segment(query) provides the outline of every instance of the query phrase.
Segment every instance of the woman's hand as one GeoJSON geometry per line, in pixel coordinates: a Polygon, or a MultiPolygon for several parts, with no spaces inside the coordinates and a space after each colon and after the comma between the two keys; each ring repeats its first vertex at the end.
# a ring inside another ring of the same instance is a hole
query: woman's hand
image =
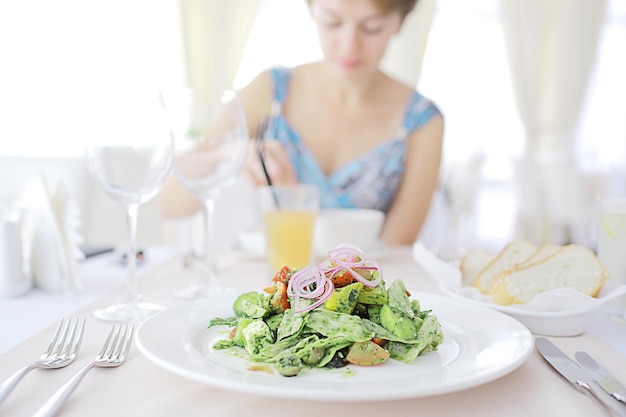
{"type": "MultiPolygon", "coordinates": [[[[286,185],[295,184],[298,182],[295,170],[282,144],[274,139],[264,139],[265,141],[263,154],[266,168],[273,185],[286,185]]],[[[244,176],[255,186],[267,185],[267,181],[262,167],[257,147],[253,144],[251,144],[243,171],[244,176]]]]}

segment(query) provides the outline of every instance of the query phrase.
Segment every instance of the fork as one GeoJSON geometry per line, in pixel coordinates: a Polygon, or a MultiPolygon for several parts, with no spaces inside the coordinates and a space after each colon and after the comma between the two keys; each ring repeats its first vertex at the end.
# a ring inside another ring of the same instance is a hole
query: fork
{"type": "Polygon", "coordinates": [[[100,352],[95,359],[82,367],[75,375],[53,394],[49,400],[34,414],[34,417],[47,417],[54,416],[76,388],[85,375],[94,367],[98,367],[111,368],[120,366],[126,359],[132,343],[134,327],[133,324],[125,323],[114,324],[100,352]]]}
{"type": "Polygon", "coordinates": [[[82,340],[85,323],[85,319],[70,319],[69,320],[61,319],[46,351],[41,355],[39,359],[25,366],[17,371],[3,382],[0,386],[0,405],[6,399],[21,379],[30,371],[35,368],[50,369],[55,369],[64,367],[72,363],[78,354],[82,340]]]}

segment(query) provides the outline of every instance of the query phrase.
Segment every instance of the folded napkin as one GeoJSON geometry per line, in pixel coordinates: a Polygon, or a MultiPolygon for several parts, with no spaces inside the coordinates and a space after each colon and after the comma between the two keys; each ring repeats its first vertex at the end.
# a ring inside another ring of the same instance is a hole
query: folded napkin
{"type": "Polygon", "coordinates": [[[81,286],[78,274],[78,262],[85,257],[79,246],[83,239],[77,231],[80,224],[80,211],[78,205],[71,197],[66,187],[60,182],[51,193],[43,177],[39,178],[27,186],[24,201],[30,213],[29,231],[30,241],[30,265],[35,285],[47,291],[71,291],[79,289],[81,286]]]}

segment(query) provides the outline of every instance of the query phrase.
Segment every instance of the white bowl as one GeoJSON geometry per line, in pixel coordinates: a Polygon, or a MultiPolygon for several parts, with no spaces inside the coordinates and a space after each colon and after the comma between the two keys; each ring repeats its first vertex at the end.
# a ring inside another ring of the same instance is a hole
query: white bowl
{"type": "Polygon", "coordinates": [[[379,237],[385,217],[384,212],[371,209],[323,209],[318,214],[315,227],[314,247],[315,253],[325,253],[341,244],[348,244],[357,246],[366,252],[371,249],[376,249],[380,247],[379,237]]]}
{"type": "MultiPolygon", "coordinates": [[[[585,332],[589,325],[600,311],[603,305],[602,300],[587,298],[592,299],[590,303],[581,302],[581,307],[546,309],[536,309],[531,306],[521,304],[506,306],[497,304],[491,301],[486,301],[469,296],[468,288],[451,288],[440,284],[439,288],[444,293],[454,298],[463,299],[488,307],[506,314],[516,319],[523,324],[534,334],[548,336],[576,336],[585,332]]],[[[584,295],[572,289],[560,289],[542,294],[546,301],[571,298],[577,300],[583,300],[584,295]]]]}
{"type": "Polygon", "coordinates": [[[420,242],[416,242],[413,246],[413,256],[416,261],[439,285],[439,289],[445,294],[451,297],[467,300],[502,312],[514,318],[526,326],[533,334],[548,336],[576,336],[585,332],[589,325],[607,302],[621,295],[626,293],[626,285],[615,288],[609,291],[605,291],[597,298],[586,295],[572,288],[561,288],[548,291],[536,295],[532,300],[525,304],[503,305],[496,304],[490,297],[482,293],[472,286],[463,286],[460,271],[457,267],[439,258],[431,252],[420,242]]]}

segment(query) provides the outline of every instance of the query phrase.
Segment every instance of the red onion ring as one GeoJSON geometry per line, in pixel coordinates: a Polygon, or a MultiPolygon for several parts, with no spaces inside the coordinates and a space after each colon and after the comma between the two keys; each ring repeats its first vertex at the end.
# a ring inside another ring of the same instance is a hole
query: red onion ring
{"type": "Polygon", "coordinates": [[[307,312],[323,304],[330,296],[334,290],[332,279],[338,273],[345,270],[356,280],[368,287],[377,287],[382,279],[382,269],[376,261],[366,261],[364,253],[358,247],[346,246],[340,246],[328,252],[328,259],[325,264],[313,265],[304,268],[294,273],[289,280],[287,288],[287,295],[295,299],[292,308],[295,313],[307,312]],[[378,275],[373,281],[359,275],[358,270],[378,271],[378,275]],[[307,306],[300,308],[300,298],[311,299],[316,299],[316,301],[307,306]]]}
{"type": "Polygon", "coordinates": [[[328,252],[328,258],[333,262],[338,265],[346,267],[352,267],[363,264],[365,261],[365,255],[360,249],[353,247],[344,246],[340,246],[328,252]]]}
{"type": "Polygon", "coordinates": [[[319,265],[312,265],[294,273],[289,281],[287,289],[287,294],[295,299],[292,307],[294,312],[299,313],[309,311],[319,306],[327,300],[333,292],[334,288],[332,281],[325,275],[319,265]],[[313,299],[318,299],[310,305],[300,308],[300,298],[313,299]],[[315,284],[315,288],[312,289],[313,284],[315,284]]]}
{"type": "Polygon", "coordinates": [[[366,261],[364,252],[360,248],[351,246],[340,246],[328,252],[329,261],[326,265],[322,266],[322,270],[325,274],[329,274],[331,280],[339,271],[346,270],[356,280],[368,287],[374,287],[378,286],[382,279],[382,269],[378,263],[374,261],[366,261]],[[374,280],[370,280],[361,276],[357,271],[360,270],[378,270],[378,275],[374,280]]]}

